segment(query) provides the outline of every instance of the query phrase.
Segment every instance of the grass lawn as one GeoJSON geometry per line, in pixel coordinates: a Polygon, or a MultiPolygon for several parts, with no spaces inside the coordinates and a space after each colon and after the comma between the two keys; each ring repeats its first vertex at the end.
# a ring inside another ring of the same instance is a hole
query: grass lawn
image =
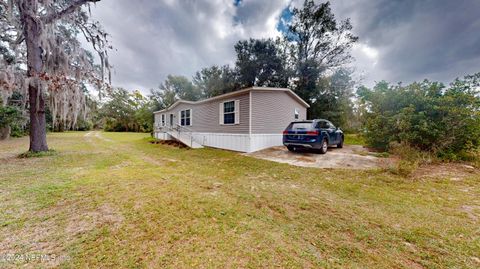
{"type": "Polygon", "coordinates": [[[345,134],[345,139],[344,143],[348,145],[365,145],[365,141],[364,138],[357,134],[345,134]]]}
{"type": "Polygon", "coordinates": [[[480,268],[480,178],[478,173],[459,179],[437,177],[421,180],[404,178],[379,170],[362,171],[304,168],[255,159],[232,152],[212,149],[189,150],[147,143],[145,134],[86,132],[49,134],[48,141],[55,153],[39,158],[14,158],[28,148],[28,138],[14,139],[0,143],[0,268],[28,267],[101,268],[266,268],[278,267],[298,268],[480,268]],[[13,261],[5,258],[13,254],[20,254],[13,261]]]}

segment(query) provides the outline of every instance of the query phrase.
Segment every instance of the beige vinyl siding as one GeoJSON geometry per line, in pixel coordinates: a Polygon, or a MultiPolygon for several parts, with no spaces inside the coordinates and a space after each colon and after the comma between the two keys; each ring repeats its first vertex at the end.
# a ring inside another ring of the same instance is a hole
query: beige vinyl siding
{"type": "Polygon", "coordinates": [[[295,99],[291,97],[291,95],[283,91],[266,91],[257,90],[251,91],[252,97],[252,134],[281,134],[291,121],[295,121],[295,108],[299,113],[299,120],[306,120],[306,107],[295,99]]]}
{"type": "Polygon", "coordinates": [[[191,117],[192,126],[185,126],[195,132],[216,133],[225,133],[248,134],[249,130],[249,93],[247,92],[240,95],[234,96],[229,96],[225,98],[194,104],[181,103],[174,107],[174,108],[161,113],[156,114],[156,120],[158,115],[163,113],[167,115],[167,124],[169,121],[169,114],[174,113],[174,123],[179,123],[179,111],[187,109],[191,109],[191,117]],[[231,101],[237,101],[236,104],[239,104],[239,113],[238,124],[234,124],[224,125],[220,124],[220,113],[219,108],[221,103],[231,101]]]}
{"type": "Polygon", "coordinates": [[[154,122],[155,126],[160,126],[161,122],[161,114],[160,114],[156,113],[158,114],[154,114],[154,122]]]}

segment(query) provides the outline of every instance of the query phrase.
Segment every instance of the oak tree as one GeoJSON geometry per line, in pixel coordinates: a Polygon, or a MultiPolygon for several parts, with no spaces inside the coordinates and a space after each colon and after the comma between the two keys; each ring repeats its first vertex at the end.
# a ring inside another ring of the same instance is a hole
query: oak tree
{"type": "Polygon", "coordinates": [[[1,13],[0,18],[1,39],[5,49],[12,57],[2,57],[0,64],[0,91],[4,101],[12,94],[14,89],[20,90],[27,97],[30,117],[30,152],[47,151],[45,107],[49,102],[52,112],[54,121],[58,119],[65,124],[74,125],[79,115],[85,108],[85,95],[83,90],[85,83],[96,86],[100,90],[107,87],[110,76],[110,67],[107,50],[111,48],[107,40],[107,35],[98,22],[90,20],[90,12],[81,8],[85,6],[89,9],[91,4],[100,0],[0,0],[1,13]],[[78,33],[82,33],[98,54],[100,61],[100,66],[93,65],[93,56],[82,47],[77,38],[78,33]]]}

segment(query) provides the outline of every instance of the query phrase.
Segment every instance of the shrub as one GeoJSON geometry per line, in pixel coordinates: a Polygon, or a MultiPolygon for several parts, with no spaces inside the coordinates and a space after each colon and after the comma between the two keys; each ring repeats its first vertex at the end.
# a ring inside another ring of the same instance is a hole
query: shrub
{"type": "Polygon", "coordinates": [[[77,123],[76,130],[81,131],[88,131],[93,129],[93,123],[91,121],[82,119],[79,119],[77,123]]]}
{"type": "Polygon", "coordinates": [[[8,132],[5,134],[0,134],[0,136],[8,137],[10,136],[17,137],[25,135],[24,127],[26,120],[22,114],[21,110],[14,106],[7,106],[3,107],[0,107],[0,128],[8,132]]]}
{"type": "Polygon", "coordinates": [[[412,174],[420,165],[430,163],[436,160],[435,156],[428,152],[422,151],[415,148],[404,142],[400,143],[393,142],[389,145],[390,153],[400,158],[400,160],[393,166],[389,168],[390,172],[403,176],[408,176],[412,174]]]}
{"type": "Polygon", "coordinates": [[[368,146],[384,150],[391,150],[390,146],[394,142],[406,145],[418,151],[429,152],[443,159],[454,160],[462,160],[468,157],[470,153],[477,152],[480,145],[480,99],[479,95],[480,73],[472,76],[468,76],[461,80],[457,79],[447,88],[443,84],[426,80],[421,83],[414,83],[407,86],[398,85],[392,86],[385,82],[379,82],[372,90],[362,86],[357,92],[361,102],[362,117],[365,129],[365,139],[368,146]]]}
{"type": "Polygon", "coordinates": [[[13,137],[22,137],[28,135],[28,129],[23,126],[25,125],[17,124],[12,124],[11,127],[11,132],[10,136],[13,137]]]}
{"type": "Polygon", "coordinates": [[[417,162],[405,161],[406,160],[401,160],[394,166],[390,167],[389,171],[394,174],[399,175],[404,177],[408,177],[409,176],[415,172],[419,165],[417,162]]]}
{"type": "Polygon", "coordinates": [[[419,149],[413,147],[407,143],[403,142],[403,143],[392,142],[389,146],[389,152],[394,155],[400,157],[402,160],[424,164],[427,163],[432,163],[436,159],[434,155],[428,152],[419,150],[419,149]]]}

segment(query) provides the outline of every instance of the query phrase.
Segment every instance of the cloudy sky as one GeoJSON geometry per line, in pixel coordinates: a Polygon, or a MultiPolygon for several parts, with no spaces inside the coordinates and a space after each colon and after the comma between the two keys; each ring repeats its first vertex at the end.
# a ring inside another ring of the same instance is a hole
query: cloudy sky
{"type": "MultiPolygon", "coordinates": [[[[278,25],[282,12],[290,6],[299,4],[302,0],[101,0],[92,11],[94,19],[99,20],[110,34],[115,51],[111,52],[110,60],[114,66],[113,84],[130,90],[137,89],[147,93],[149,89],[157,87],[169,73],[191,77],[200,68],[215,65],[233,64],[235,60],[233,45],[240,39],[274,37],[280,35],[278,25]]],[[[339,21],[350,17],[359,41],[351,51],[356,60],[353,64],[364,85],[372,86],[375,81],[408,82],[417,81],[426,78],[447,82],[459,76],[480,71],[480,0],[331,0],[332,8],[339,21]]]]}

